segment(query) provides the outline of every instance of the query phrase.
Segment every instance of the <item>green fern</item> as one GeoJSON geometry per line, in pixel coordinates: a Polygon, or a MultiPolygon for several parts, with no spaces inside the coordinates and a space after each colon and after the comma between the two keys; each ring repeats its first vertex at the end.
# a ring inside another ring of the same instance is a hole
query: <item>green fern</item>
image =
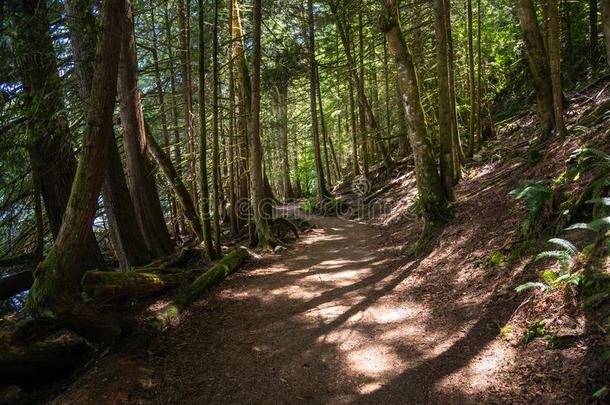
{"type": "Polygon", "coordinates": [[[529,235],[540,216],[545,205],[552,198],[552,191],[549,187],[550,185],[548,181],[544,180],[531,180],[525,182],[519,187],[508,194],[516,200],[524,200],[527,202],[528,212],[526,219],[521,223],[522,232],[525,237],[529,235]]]}

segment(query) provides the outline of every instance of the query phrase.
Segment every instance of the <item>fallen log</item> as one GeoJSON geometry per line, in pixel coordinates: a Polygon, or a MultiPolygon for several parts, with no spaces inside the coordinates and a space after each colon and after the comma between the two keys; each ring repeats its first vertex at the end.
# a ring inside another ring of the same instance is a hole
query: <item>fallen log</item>
{"type": "Polygon", "coordinates": [[[217,262],[208,270],[197,278],[180,293],[174,301],[169,304],[161,313],[148,321],[145,327],[157,333],[167,326],[195,301],[201,297],[205,291],[239,269],[242,264],[251,256],[250,251],[244,247],[240,247],[232,251],[217,262]]]}
{"type": "Polygon", "coordinates": [[[34,382],[38,380],[59,377],[75,368],[90,350],[89,346],[81,339],[57,341],[38,343],[25,347],[15,347],[6,345],[0,342],[0,380],[4,383],[34,382]]]}
{"type": "Polygon", "coordinates": [[[97,300],[115,299],[125,297],[140,296],[153,294],[187,283],[189,279],[188,272],[183,271],[180,273],[168,273],[140,272],[136,271],[122,272],[90,271],[85,273],[81,281],[82,288],[87,297],[97,300]]]}
{"type": "Polygon", "coordinates": [[[32,286],[33,280],[32,271],[28,270],[7,276],[0,279],[0,301],[6,299],[10,298],[15,295],[22,292],[28,290],[32,286]]]}

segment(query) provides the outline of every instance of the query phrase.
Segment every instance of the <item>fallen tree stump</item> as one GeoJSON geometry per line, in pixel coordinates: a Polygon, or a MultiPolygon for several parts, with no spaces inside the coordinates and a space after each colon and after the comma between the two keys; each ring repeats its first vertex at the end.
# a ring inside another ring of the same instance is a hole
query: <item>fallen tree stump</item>
{"type": "Polygon", "coordinates": [[[113,299],[125,297],[149,295],[163,291],[181,285],[185,284],[189,281],[188,272],[163,272],[155,273],[154,269],[148,268],[146,273],[137,271],[121,272],[92,271],[86,272],[82,279],[81,284],[84,292],[87,296],[96,300],[113,299]]]}

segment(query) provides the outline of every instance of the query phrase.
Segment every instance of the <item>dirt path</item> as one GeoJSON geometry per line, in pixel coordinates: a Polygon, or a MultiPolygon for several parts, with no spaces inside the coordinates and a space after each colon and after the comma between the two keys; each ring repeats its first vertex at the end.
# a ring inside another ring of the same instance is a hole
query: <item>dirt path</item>
{"type": "Polygon", "coordinates": [[[455,314],[448,311],[440,321],[435,320],[437,315],[416,297],[408,298],[406,290],[397,288],[410,274],[416,263],[401,267],[404,261],[387,235],[370,226],[338,218],[320,218],[312,221],[319,227],[306,235],[283,255],[268,257],[226,281],[203,300],[144,357],[124,357],[105,359],[57,399],[56,403],[216,403],[409,403],[428,402],[433,399],[463,402],[464,398],[435,394],[437,380],[444,375],[444,367],[428,363],[450,343],[449,330],[456,323],[455,314]]]}
{"type": "MultiPolygon", "coordinates": [[[[399,254],[403,245],[377,228],[338,218],[318,218],[313,221],[318,228],[306,234],[282,256],[268,256],[226,280],[195,305],[181,323],[164,334],[148,353],[138,356],[108,355],[54,401],[58,404],[152,403],[169,404],[231,404],[366,403],[374,404],[481,403],[502,400],[492,393],[507,384],[500,371],[516,359],[510,346],[498,338],[498,331],[517,304],[502,302],[493,276],[474,253],[483,240],[471,231],[472,223],[468,220],[446,230],[455,242],[448,246],[442,236],[436,250],[424,260],[408,261],[399,254]]],[[[481,210],[474,206],[473,211],[460,214],[465,218],[477,218],[481,210]]],[[[494,225],[491,221],[488,227],[476,227],[490,239],[494,225]]],[[[515,401],[515,391],[510,387],[508,400],[515,401]]],[[[505,281],[505,291],[512,290],[513,281],[505,281]]]]}

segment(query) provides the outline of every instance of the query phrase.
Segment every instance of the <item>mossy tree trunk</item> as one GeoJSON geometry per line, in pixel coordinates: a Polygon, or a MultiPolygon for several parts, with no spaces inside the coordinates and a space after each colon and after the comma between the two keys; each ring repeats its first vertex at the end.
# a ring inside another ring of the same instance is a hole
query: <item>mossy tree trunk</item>
{"type": "MultiPolygon", "coordinates": [[[[207,143],[207,124],[205,100],[206,98],[205,89],[205,85],[199,85],[199,98],[203,101],[199,103],[199,117],[200,123],[199,146],[200,161],[199,162],[199,177],[201,196],[200,203],[201,223],[200,242],[204,242],[207,254],[212,259],[217,258],[217,253],[213,243],[211,226],[209,189],[207,163],[208,150],[207,143]]],[[[199,67],[198,74],[200,83],[205,83],[205,55],[203,0],[198,0],[198,9],[199,15],[198,19],[199,37],[199,67]]]]}
{"type": "Polygon", "coordinates": [[[548,6],[549,10],[548,50],[553,92],[553,101],[555,122],[557,133],[562,136],[567,136],[564,117],[563,98],[561,79],[561,53],[559,19],[559,5],[558,0],[549,0],[548,6]]]}
{"type": "Polygon", "coordinates": [[[310,88],[310,104],[311,124],[312,142],[313,148],[316,178],[317,194],[318,201],[322,201],[330,195],[326,186],[326,180],[323,167],[320,143],[320,133],[318,125],[317,98],[316,99],[317,87],[316,63],[315,50],[315,39],[314,22],[312,0],[307,0],[308,36],[307,40],[308,48],[308,61],[310,88]]]}
{"type": "MultiPolygon", "coordinates": [[[[70,192],[70,188],[76,172],[76,162],[69,140],[69,126],[63,110],[64,104],[60,79],[58,75],[53,46],[49,32],[49,21],[46,8],[43,3],[33,0],[15,1],[8,2],[10,14],[14,22],[16,34],[14,45],[18,72],[24,88],[23,101],[26,108],[28,150],[31,159],[32,169],[39,181],[40,190],[52,235],[55,239],[59,233],[70,192]]],[[[103,266],[103,259],[91,228],[86,234],[87,253],[83,259],[83,268],[94,268],[103,266]]]]}
{"type": "MultiPolygon", "coordinates": [[[[113,245],[121,268],[125,269],[146,264],[150,260],[143,236],[136,220],[135,211],[128,189],[116,140],[113,133],[108,158],[104,184],[102,190],[107,215],[110,226],[113,245]]],[[[87,113],[95,60],[97,23],[90,0],[66,0],[64,4],[68,18],[72,51],[75,56],[80,95],[82,99],[84,113],[87,113]]]]}
{"type": "Polygon", "coordinates": [[[250,136],[251,152],[250,166],[251,190],[252,196],[251,201],[257,240],[258,245],[265,248],[273,248],[281,243],[272,235],[265,212],[265,205],[270,201],[266,201],[262,165],[262,150],[260,134],[260,115],[261,93],[260,89],[261,73],[261,26],[262,12],[261,0],[254,0],[253,7],[253,68],[252,79],[251,132],[250,136]]]}
{"type": "Polygon", "coordinates": [[[397,69],[400,89],[402,94],[402,102],[412,127],[409,133],[411,146],[414,158],[418,193],[425,220],[432,222],[441,222],[446,220],[449,215],[446,196],[436,166],[431,142],[427,132],[425,119],[420,97],[417,75],[411,55],[404,40],[397,18],[397,0],[386,0],[383,27],[388,44],[388,48],[394,59],[397,69]]]}
{"type": "Polygon", "coordinates": [[[524,34],[527,58],[533,80],[536,93],[538,114],[540,125],[542,139],[549,137],[555,127],[553,100],[553,91],[550,78],[551,74],[542,35],[539,26],[534,6],[532,0],[519,0],[517,4],[516,11],[524,34]]]}
{"type": "Polygon", "coordinates": [[[86,250],[86,233],[91,227],[103,181],[105,166],[99,163],[106,161],[112,136],[112,120],[117,89],[117,79],[121,38],[122,20],[126,12],[124,0],[108,0],[103,3],[100,33],[96,56],[96,66],[93,77],[87,122],[81,155],[60,232],[50,252],[34,273],[35,280],[27,300],[27,307],[34,316],[54,319],[66,327],[93,340],[111,341],[121,333],[121,329],[117,321],[84,303],[80,295],[81,260],[86,250]]]}
{"type": "Polygon", "coordinates": [[[145,126],[138,77],[132,7],[128,6],[128,15],[123,18],[122,41],[120,54],[121,58],[119,73],[119,91],[121,122],[123,129],[123,142],[126,158],[128,186],[134,205],[137,221],[142,232],[147,247],[153,257],[160,257],[165,256],[172,252],[173,248],[161,206],[158,192],[151,163],[147,155],[147,150],[145,126]]]}
{"type": "Polygon", "coordinates": [[[448,60],[448,39],[446,21],[446,9],[444,0],[434,0],[436,45],[436,57],[438,88],[438,100],[439,108],[438,112],[439,126],[440,154],[440,174],[445,194],[449,200],[453,200],[453,186],[455,182],[454,171],[454,157],[452,141],[452,120],[449,65],[448,60]]]}
{"type": "MultiPolygon", "coordinates": [[[[154,138],[147,125],[146,130],[148,150],[155,161],[161,169],[174,193],[176,199],[180,205],[183,214],[186,219],[192,233],[196,238],[199,243],[203,243],[205,239],[205,233],[195,207],[195,204],[182,179],[178,174],[170,158],[154,138]]],[[[211,255],[212,259],[215,256],[211,255]]]]}

